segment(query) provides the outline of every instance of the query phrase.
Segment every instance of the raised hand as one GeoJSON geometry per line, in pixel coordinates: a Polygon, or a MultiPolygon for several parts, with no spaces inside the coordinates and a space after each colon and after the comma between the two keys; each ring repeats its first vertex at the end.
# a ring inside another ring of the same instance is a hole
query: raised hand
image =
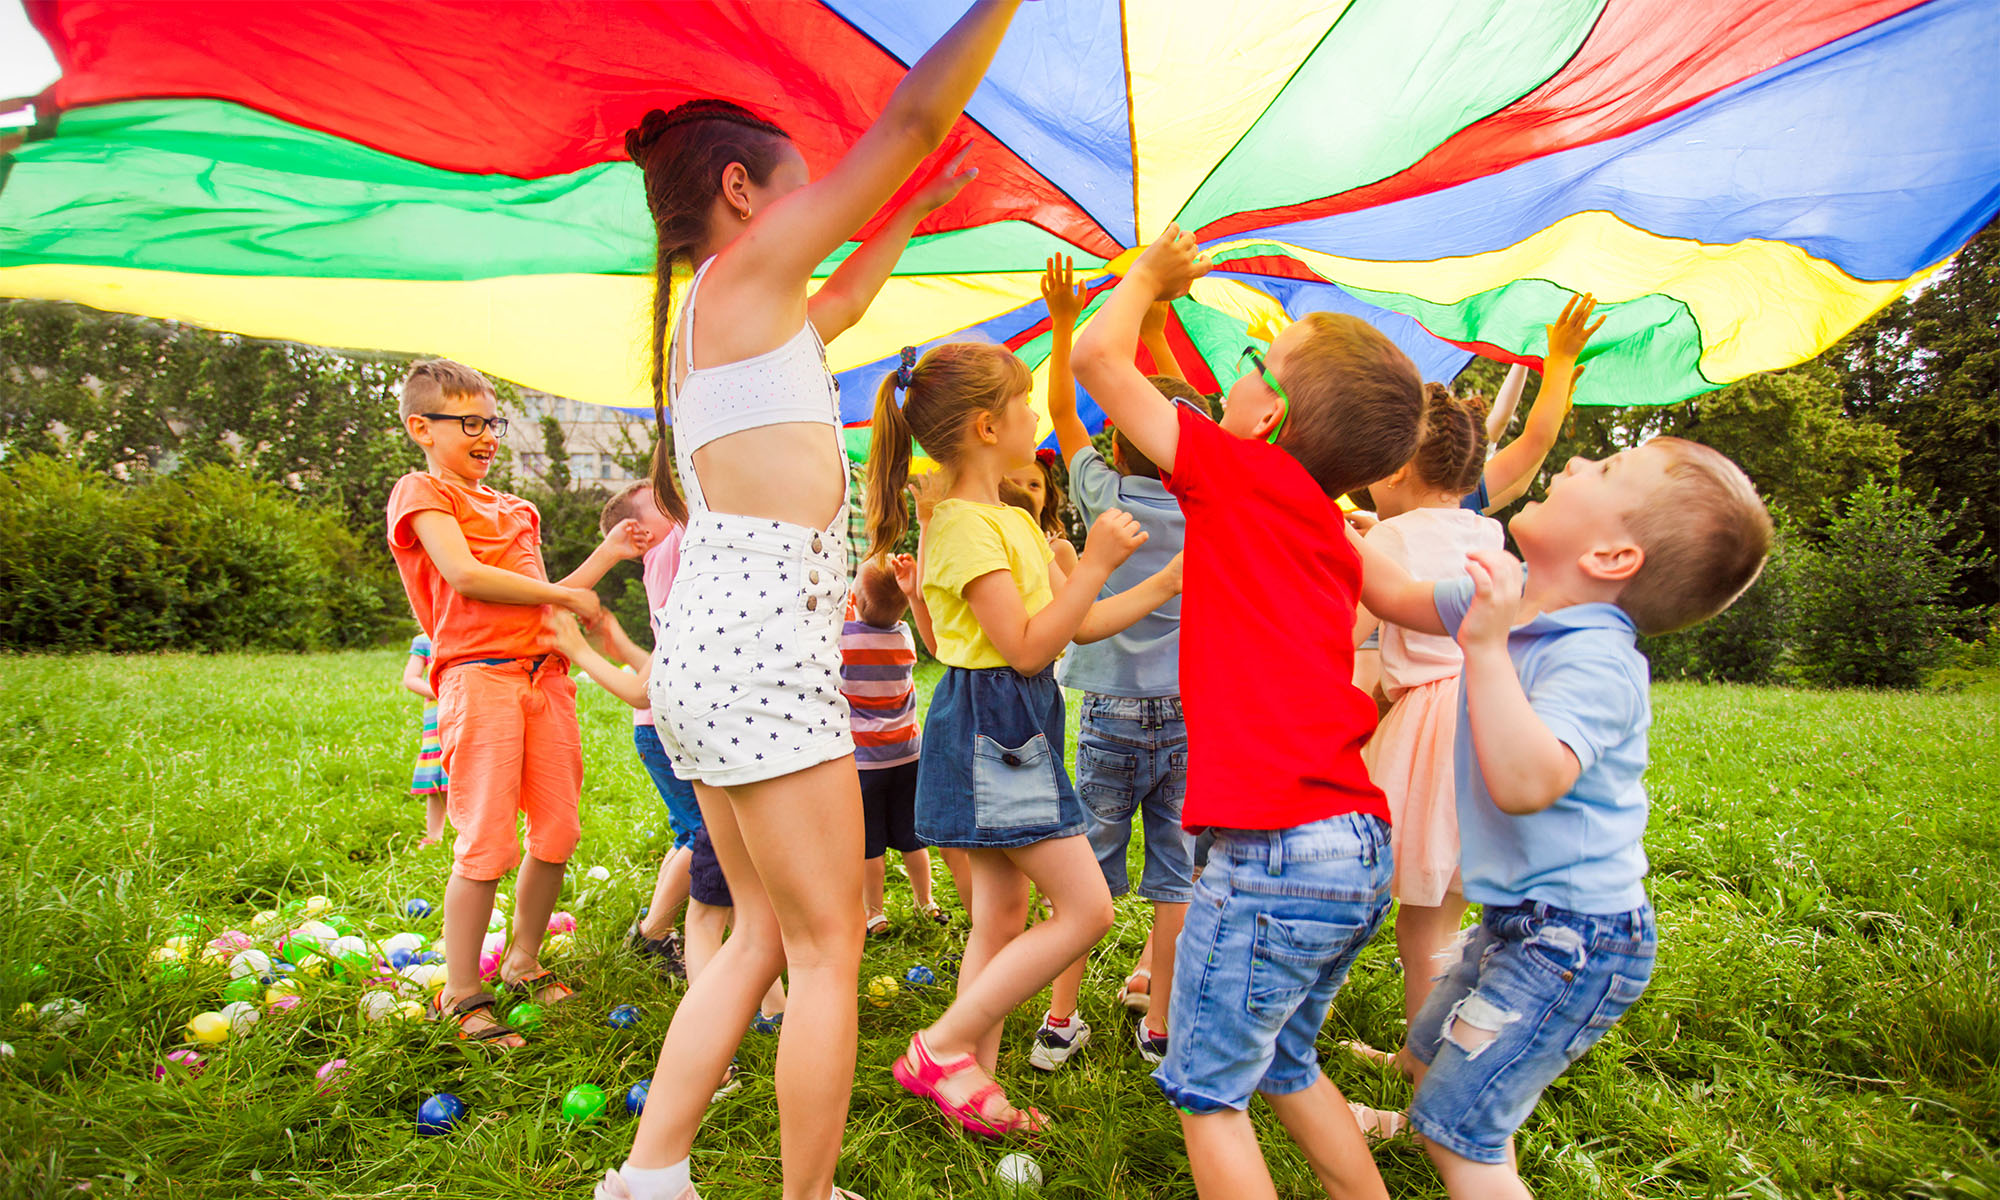
{"type": "Polygon", "coordinates": [[[617,523],[606,535],[602,544],[604,548],[620,559],[638,558],[651,548],[654,541],[653,535],[635,519],[627,518],[617,523]]]}
{"type": "Polygon", "coordinates": [[[956,197],[966,184],[978,176],[978,167],[962,168],[971,151],[970,146],[955,156],[942,170],[923,185],[907,203],[921,216],[936,211],[956,197]]]}
{"type": "Polygon", "coordinates": [[[914,556],[907,554],[897,554],[890,557],[890,565],[899,588],[906,598],[914,598],[920,594],[921,585],[914,556]]]}
{"type": "Polygon", "coordinates": [[[1170,223],[1166,230],[1148,246],[1129,270],[1127,278],[1141,281],[1153,294],[1154,300],[1171,300],[1187,294],[1193,281],[1208,273],[1213,266],[1205,257],[1197,254],[1197,242],[1193,235],[1170,223]]]}
{"type": "Polygon", "coordinates": [[[916,519],[920,527],[927,527],[936,506],[945,496],[946,491],[943,471],[932,471],[912,478],[906,484],[907,491],[915,500],[916,519]]]}
{"type": "Polygon", "coordinates": [[[1609,316],[1601,317],[1593,324],[1588,320],[1594,311],[1596,303],[1593,294],[1585,293],[1570,298],[1556,321],[1546,326],[1548,357],[1561,358],[1574,362],[1578,358],[1590,339],[1603,325],[1609,316]]]}
{"type": "Polygon", "coordinates": [[[1083,557],[1110,570],[1124,563],[1149,536],[1131,515],[1121,510],[1107,509],[1094,522],[1089,532],[1083,557]]]}
{"type": "Polygon", "coordinates": [[[1068,255],[1048,258],[1046,271],[1041,283],[1041,293],[1048,307],[1052,324],[1072,328],[1089,300],[1087,287],[1075,282],[1072,260],[1068,255]]]}

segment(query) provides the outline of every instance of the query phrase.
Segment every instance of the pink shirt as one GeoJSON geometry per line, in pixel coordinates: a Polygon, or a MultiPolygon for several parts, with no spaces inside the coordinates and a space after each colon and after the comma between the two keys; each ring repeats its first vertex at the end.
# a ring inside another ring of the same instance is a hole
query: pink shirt
{"type": "MultiPolygon", "coordinates": [[[[1420,508],[1383,520],[1366,534],[1368,542],[1398,562],[1418,580],[1435,581],[1454,580],[1464,575],[1467,553],[1479,549],[1500,550],[1504,544],[1504,530],[1499,522],[1467,509],[1455,508],[1420,508]]],[[[1384,692],[1392,702],[1409,689],[1459,674],[1463,664],[1461,650],[1452,638],[1418,633],[1384,622],[1381,628],[1381,676],[1384,692]]]]}
{"type": "MultiPolygon", "coordinates": [[[[685,526],[676,525],[642,557],[642,581],[646,594],[650,630],[656,643],[661,611],[665,604],[678,568],[685,526]]],[[[635,711],[635,725],[651,725],[653,721],[651,710],[647,708],[635,711]]]]}

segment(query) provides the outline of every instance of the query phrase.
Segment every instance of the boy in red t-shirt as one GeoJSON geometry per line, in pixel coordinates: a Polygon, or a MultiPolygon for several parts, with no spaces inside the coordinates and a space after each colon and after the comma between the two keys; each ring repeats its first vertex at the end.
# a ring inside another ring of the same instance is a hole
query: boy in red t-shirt
{"type": "Polygon", "coordinates": [[[523,1040],[493,1016],[494,998],[483,990],[478,962],[499,878],[520,862],[511,939],[498,973],[504,987],[544,1005],[561,1001],[571,992],[537,961],[540,945],[580,830],[578,810],[582,771],[574,687],[543,626],[543,607],[554,604],[595,622],[601,607],[591,587],[617,559],[637,556],[644,539],[632,521],[621,522],[573,575],[550,584],[539,550],[539,514],[530,502],[482,485],[507,424],[497,416],[494,389],[478,371],[446,359],[415,362],[401,389],[400,413],[407,432],[426,454],[427,469],[399,479],[388,503],[388,539],[412,608],[435,647],[428,680],[439,701],[438,731],[446,774],[453,780],[447,811],[457,835],[443,912],[447,982],[436,1000],[437,1014],[455,1019],[462,1037],[513,1047],[523,1040]],[[516,813],[527,814],[526,861],[516,837],[516,813]]]}
{"type": "Polygon", "coordinates": [[[1334,497],[1398,470],[1414,453],[1423,401],[1420,376],[1407,357],[1374,328],[1353,317],[1315,312],[1286,327],[1264,355],[1245,349],[1246,372],[1227,393],[1220,425],[1163,397],[1134,364],[1134,351],[1149,304],[1182,295],[1208,265],[1196,257],[1194,239],[1171,226],[1132,266],[1074,347],[1073,372],[1127,439],[1155,463],[1186,516],[1180,676],[1191,766],[1182,820],[1190,832],[1210,831],[1215,841],[1178,943],[1167,1055],[1153,1078],[1180,1110],[1196,1187],[1203,1196],[1275,1196],[1246,1107],[1261,1092],[1302,1148],[1330,1195],[1387,1196],[1362,1135],[1341,1094],[1319,1071],[1314,1044],[1333,996],[1388,910],[1391,872],[1387,807],[1359,755],[1377,720],[1374,704],[1352,685],[1354,618],[1362,571],[1334,497]]]}

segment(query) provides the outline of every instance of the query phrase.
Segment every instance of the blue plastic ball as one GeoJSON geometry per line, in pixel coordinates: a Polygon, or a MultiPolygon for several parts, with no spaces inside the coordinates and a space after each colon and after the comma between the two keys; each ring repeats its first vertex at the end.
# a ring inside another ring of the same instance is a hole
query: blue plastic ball
{"type": "Polygon", "coordinates": [[[443,954],[432,951],[423,951],[413,957],[412,962],[421,965],[443,961],[443,954]]]}
{"type": "Polygon", "coordinates": [[[433,1136],[446,1133],[467,1112],[465,1104],[451,1093],[438,1093],[426,1099],[418,1110],[417,1129],[420,1135],[433,1136]]]}
{"type": "Polygon", "coordinates": [[[399,947],[391,951],[388,961],[393,968],[400,970],[410,965],[414,961],[414,956],[411,951],[399,947]]]}
{"type": "Polygon", "coordinates": [[[425,918],[431,915],[433,908],[429,901],[419,898],[412,898],[405,905],[406,916],[415,919],[425,918]]]}
{"type": "Polygon", "coordinates": [[[606,1018],[606,1023],[615,1028],[626,1029],[637,1025],[641,1019],[641,1012],[635,1005],[621,1004],[610,1011],[606,1018]]]}
{"type": "Polygon", "coordinates": [[[925,987],[934,985],[936,981],[936,976],[930,968],[922,964],[916,964],[909,968],[905,976],[905,981],[912,985],[925,987]]]}
{"type": "Polygon", "coordinates": [[[643,1080],[632,1085],[626,1094],[625,1104],[629,1114],[636,1116],[642,1114],[649,1092],[650,1080],[643,1080]]]}
{"type": "Polygon", "coordinates": [[[297,969],[295,964],[281,959],[273,958],[271,965],[271,977],[276,978],[281,978],[289,976],[295,973],[297,969]]]}

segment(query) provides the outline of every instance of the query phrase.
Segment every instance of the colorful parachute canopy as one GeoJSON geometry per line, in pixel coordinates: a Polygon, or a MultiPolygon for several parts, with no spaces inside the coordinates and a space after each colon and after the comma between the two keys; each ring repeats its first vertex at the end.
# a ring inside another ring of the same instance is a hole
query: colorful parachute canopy
{"type": "MultiPolygon", "coordinates": [[[[1942,262],[2000,210],[2000,7],[1991,0],[1328,0],[1322,3],[1070,0],[1026,6],[944,153],[969,145],[980,178],[925,224],[865,322],[831,347],[849,421],[860,423],[899,346],[968,337],[998,339],[1040,368],[1049,342],[1037,277],[1048,254],[1070,253],[1107,288],[1106,265],[1174,220],[1195,231],[1222,267],[1176,307],[1170,335],[1198,387],[1226,386],[1250,334],[1315,308],[1359,313],[1390,333],[1431,378],[1450,379],[1473,352],[1533,363],[1567,294],[1594,291],[1609,321],[1590,349],[1580,403],[1662,404],[1813,355],[1942,262]]],[[[621,135],[646,109],[713,94],[762,108],[792,131],[814,171],[827,169],[962,6],[942,0],[739,0],[711,3],[440,3],[26,0],[63,71],[0,183],[0,296],[47,297],[325,345],[447,354],[535,387],[606,405],[647,408],[651,226],[621,135]]]]}

